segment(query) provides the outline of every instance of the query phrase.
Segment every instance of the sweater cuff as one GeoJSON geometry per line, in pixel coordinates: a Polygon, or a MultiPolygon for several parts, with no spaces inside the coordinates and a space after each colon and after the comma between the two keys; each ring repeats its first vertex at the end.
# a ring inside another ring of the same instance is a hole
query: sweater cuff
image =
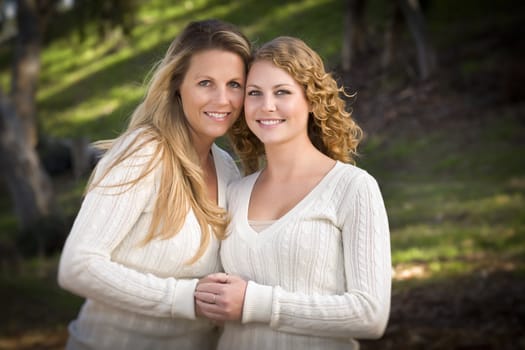
{"type": "Polygon", "coordinates": [[[181,279],[177,280],[174,293],[171,313],[173,318],[182,318],[194,320],[196,319],[195,310],[194,292],[199,279],[181,279]]]}
{"type": "Polygon", "coordinates": [[[246,290],[242,318],[242,323],[256,322],[269,323],[271,319],[273,296],[273,287],[258,284],[252,281],[249,281],[246,290]]]}

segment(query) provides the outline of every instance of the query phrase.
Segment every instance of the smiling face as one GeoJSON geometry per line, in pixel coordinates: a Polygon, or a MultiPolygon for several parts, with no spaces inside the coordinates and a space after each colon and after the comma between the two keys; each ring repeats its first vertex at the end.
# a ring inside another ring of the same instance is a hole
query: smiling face
{"type": "Polygon", "coordinates": [[[190,127],[192,140],[208,147],[217,137],[223,136],[239,116],[242,108],[244,94],[245,68],[242,58],[236,54],[228,51],[212,49],[193,54],[190,64],[180,87],[180,94],[184,113],[190,127]]]}
{"type": "Polygon", "coordinates": [[[245,108],[246,121],[249,128],[266,146],[285,143],[295,140],[308,141],[307,127],[310,108],[303,89],[286,71],[277,67],[268,60],[259,60],[254,63],[250,69],[247,79],[246,87],[245,108]]]}

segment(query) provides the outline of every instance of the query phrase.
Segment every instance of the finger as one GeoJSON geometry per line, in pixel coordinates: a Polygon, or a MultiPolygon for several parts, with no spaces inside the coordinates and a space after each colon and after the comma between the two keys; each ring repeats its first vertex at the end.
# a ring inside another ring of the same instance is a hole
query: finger
{"type": "Polygon", "coordinates": [[[203,283],[218,283],[220,282],[218,277],[213,275],[216,275],[214,274],[212,275],[209,275],[204,277],[200,279],[198,283],[200,284],[203,283]]]}
{"type": "Polygon", "coordinates": [[[223,283],[228,283],[228,282],[230,275],[227,273],[216,273],[212,275],[215,282],[225,284],[223,283]]]}
{"type": "Polygon", "coordinates": [[[223,283],[211,282],[213,283],[202,283],[198,285],[197,284],[196,291],[202,292],[205,292],[217,294],[221,294],[222,289],[224,285],[223,283]]]}
{"type": "Polygon", "coordinates": [[[204,302],[208,304],[216,304],[217,302],[217,294],[204,291],[196,291],[195,293],[194,291],[194,296],[196,299],[196,300],[204,302]]]}
{"type": "Polygon", "coordinates": [[[219,323],[223,323],[228,320],[226,318],[222,313],[215,312],[208,310],[201,310],[201,312],[200,316],[208,319],[215,322],[219,323]]]}
{"type": "Polygon", "coordinates": [[[229,277],[228,277],[229,275],[227,273],[219,272],[220,273],[216,273],[208,275],[207,277],[217,283],[226,283],[229,277]]]}
{"type": "Polygon", "coordinates": [[[227,277],[227,283],[232,284],[230,283],[246,282],[246,279],[240,276],[236,275],[232,275],[228,274],[227,277]]]}
{"type": "Polygon", "coordinates": [[[207,302],[207,296],[206,298],[207,293],[205,292],[201,292],[197,291],[193,293],[195,294],[194,295],[195,299],[196,300],[208,303],[207,302]]]}
{"type": "Polygon", "coordinates": [[[196,301],[197,307],[199,308],[201,315],[211,320],[223,322],[227,320],[227,315],[225,315],[222,311],[222,309],[215,304],[211,304],[204,302],[200,301],[196,301]]]}

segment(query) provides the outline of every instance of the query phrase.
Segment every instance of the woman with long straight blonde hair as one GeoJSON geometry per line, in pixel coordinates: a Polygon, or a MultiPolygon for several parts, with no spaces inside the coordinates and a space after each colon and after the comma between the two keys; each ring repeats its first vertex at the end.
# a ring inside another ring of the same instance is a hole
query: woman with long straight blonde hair
{"type": "Polygon", "coordinates": [[[246,72],[250,59],[250,43],[234,25],[217,20],[191,22],[172,43],[164,57],[153,72],[144,98],[133,113],[127,130],[115,140],[99,142],[99,146],[107,150],[92,175],[80,210],[65,244],[59,265],[58,280],[62,287],[86,299],[77,319],[70,323],[67,349],[214,349],[217,329],[212,322],[197,318],[193,294],[200,277],[220,270],[218,243],[224,238],[227,218],[224,208],[226,185],[239,176],[236,165],[229,154],[214,144],[215,139],[226,134],[242,113],[246,72]]]}

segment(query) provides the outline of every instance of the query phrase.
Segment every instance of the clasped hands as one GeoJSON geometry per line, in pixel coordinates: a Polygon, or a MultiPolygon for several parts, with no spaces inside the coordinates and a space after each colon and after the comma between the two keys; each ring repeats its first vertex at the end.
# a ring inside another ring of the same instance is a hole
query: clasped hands
{"type": "Polygon", "coordinates": [[[242,312],[247,282],[239,276],[231,275],[224,273],[216,273],[207,276],[199,280],[194,294],[195,300],[195,312],[198,317],[205,317],[217,323],[222,323],[226,321],[240,321],[242,317],[242,312]]]}

